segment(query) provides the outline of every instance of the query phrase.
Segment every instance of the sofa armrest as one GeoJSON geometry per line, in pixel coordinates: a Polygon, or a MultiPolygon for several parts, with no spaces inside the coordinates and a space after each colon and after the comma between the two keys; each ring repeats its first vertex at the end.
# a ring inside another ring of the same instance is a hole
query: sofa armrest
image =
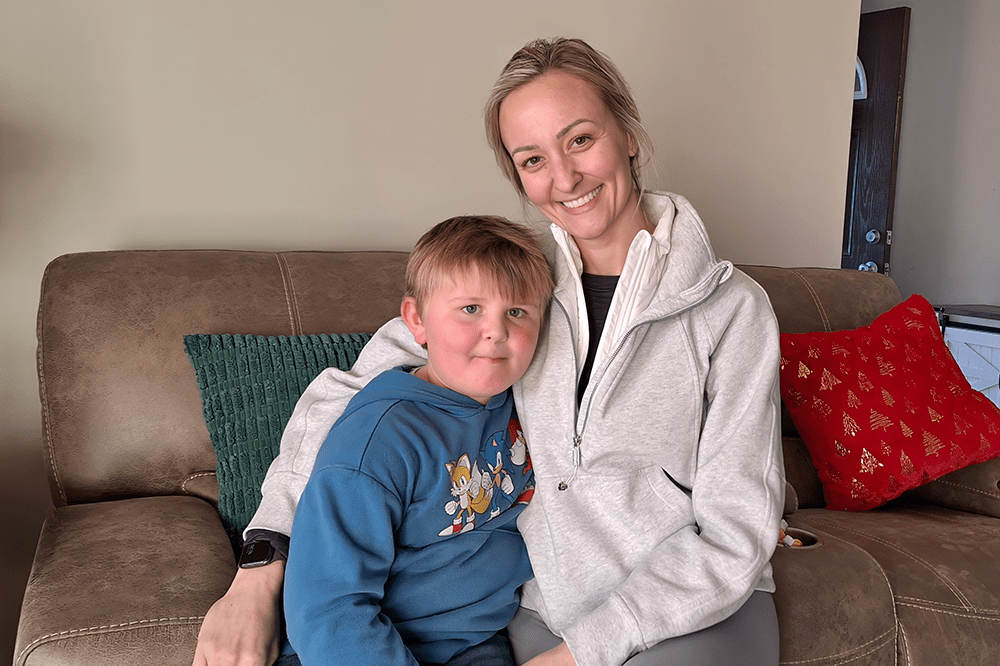
{"type": "Polygon", "coordinates": [[[897,633],[892,589],[878,561],[862,547],[832,534],[812,523],[814,518],[830,512],[820,509],[803,509],[789,520],[790,526],[820,538],[818,543],[807,547],[777,547],[771,559],[776,589],[773,596],[780,628],[781,656],[783,664],[815,665],[850,664],[895,664],[895,638],[897,633]]]}
{"type": "Polygon", "coordinates": [[[164,496],[58,507],[43,526],[23,603],[17,634],[14,665],[23,666],[46,663],[101,665],[164,664],[191,665],[203,615],[228,588],[236,569],[232,550],[216,510],[206,501],[192,497],[164,496]]]}
{"type": "Polygon", "coordinates": [[[915,499],[946,508],[1000,518],[1000,458],[997,458],[954,471],[904,494],[905,498],[915,499]]]}

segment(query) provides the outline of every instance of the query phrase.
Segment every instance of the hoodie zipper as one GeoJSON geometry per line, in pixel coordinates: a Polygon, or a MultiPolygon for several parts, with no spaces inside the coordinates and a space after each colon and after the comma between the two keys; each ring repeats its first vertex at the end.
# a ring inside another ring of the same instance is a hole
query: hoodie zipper
{"type": "MultiPolygon", "coordinates": [[[[560,491],[564,491],[568,488],[568,484],[573,481],[575,477],[580,464],[581,455],[580,450],[580,445],[582,441],[582,437],[576,432],[579,419],[579,405],[575,399],[575,389],[573,402],[574,406],[574,431],[572,453],[573,473],[568,481],[563,480],[558,483],[557,488],[560,491]]],[[[574,372],[573,376],[579,381],[580,367],[580,361],[575,343],[573,346],[574,372]]],[[[572,330],[572,323],[567,308],[557,299],[553,299],[565,317],[570,330],[572,330]]]]}
{"type": "MultiPolygon", "coordinates": [[[[696,300],[676,310],[654,318],[638,321],[627,330],[612,353],[605,360],[600,369],[600,373],[596,378],[592,376],[585,394],[586,404],[583,422],[579,419],[580,407],[576,405],[574,417],[574,430],[572,454],[573,472],[569,479],[560,482],[557,487],[559,491],[566,491],[575,478],[582,461],[582,448],[583,435],[586,430],[594,400],[595,387],[599,384],[617,357],[621,352],[630,336],[641,326],[657,321],[661,321],[669,317],[677,316],[703,303],[715,292],[722,280],[722,276],[726,268],[717,269],[719,275],[708,278],[715,283],[705,294],[696,300]]],[[[575,377],[579,375],[579,362],[575,344],[574,347],[574,360],[576,368],[575,377]]],[[[564,306],[560,303],[560,307],[569,322],[569,315],[564,306]]]]}

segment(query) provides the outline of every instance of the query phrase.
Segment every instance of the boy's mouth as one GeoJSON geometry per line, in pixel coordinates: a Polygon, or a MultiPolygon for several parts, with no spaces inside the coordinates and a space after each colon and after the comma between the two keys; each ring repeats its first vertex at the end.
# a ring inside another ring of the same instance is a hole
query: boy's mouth
{"type": "Polygon", "coordinates": [[[603,186],[602,184],[589,193],[577,199],[570,201],[566,201],[560,202],[563,206],[571,209],[580,207],[592,200],[600,191],[603,186]]]}

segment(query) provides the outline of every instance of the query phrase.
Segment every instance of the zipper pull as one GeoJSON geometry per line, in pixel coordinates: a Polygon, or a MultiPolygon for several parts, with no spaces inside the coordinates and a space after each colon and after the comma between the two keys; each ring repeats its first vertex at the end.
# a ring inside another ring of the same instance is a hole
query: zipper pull
{"type": "Polygon", "coordinates": [[[560,491],[564,491],[568,489],[569,485],[575,478],[579,467],[581,463],[581,448],[582,438],[578,435],[573,436],[573,443],[572,456],[574,469],[572,475],[568,481],[561,481],[556,488],[560,491]]]}

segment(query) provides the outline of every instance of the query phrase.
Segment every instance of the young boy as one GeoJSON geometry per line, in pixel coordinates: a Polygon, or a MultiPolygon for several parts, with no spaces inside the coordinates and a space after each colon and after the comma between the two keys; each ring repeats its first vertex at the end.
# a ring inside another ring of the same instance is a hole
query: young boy
{"type": "Polygon", "coordinates": [[[504,630],[518,606],[518,589],[532,574],[515,519],[533,492],[533,478],[509,387],[521,377],[531,361],[553,287],[549,266],[532,233],[500,217],[455,217],[436,226],[420,239],[409,258],[401,316],[417,342],[428,349],[426,366],[388,370],[375,378],[354,397],[327,437],[296,511],[286,571],[284,604],[289,639],[304,666],[379,664],[513,664],[504,630]]]}

